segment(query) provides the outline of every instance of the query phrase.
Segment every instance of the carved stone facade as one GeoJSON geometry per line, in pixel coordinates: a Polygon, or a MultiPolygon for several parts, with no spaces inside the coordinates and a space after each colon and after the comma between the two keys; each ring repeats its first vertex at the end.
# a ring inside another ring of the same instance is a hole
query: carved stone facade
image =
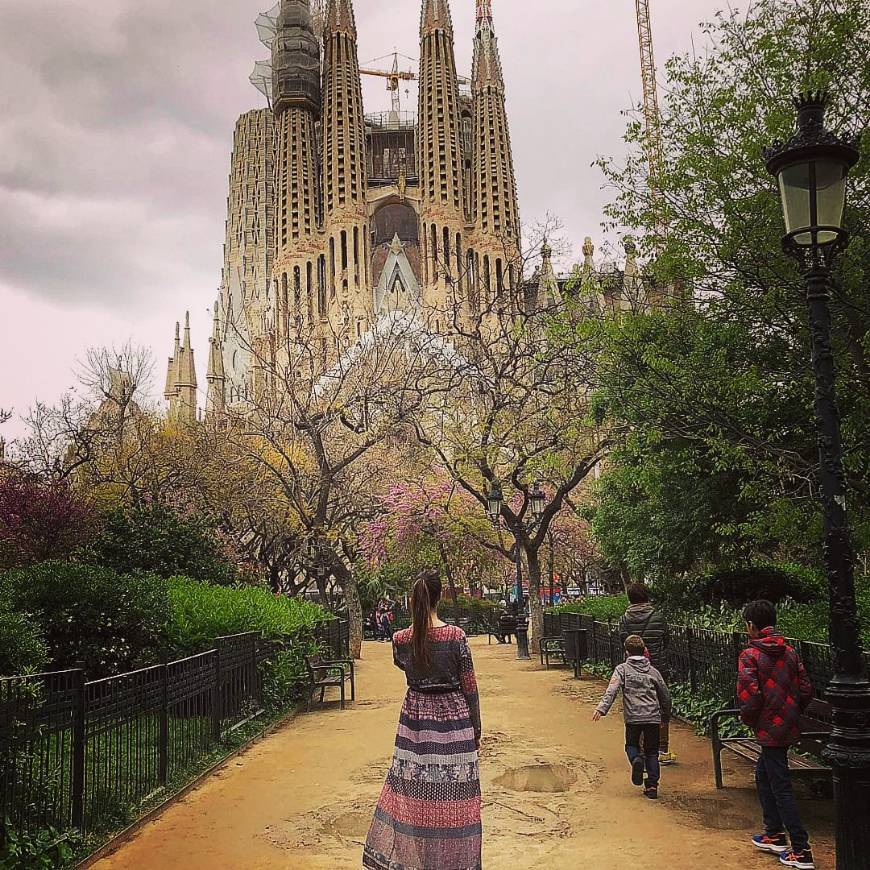
{"type": "Polygon", "coordinates": [[[254,356],[268,331],[269,283],[275,246],[274,197],[274,154],[275,146],[273,114],[268,108],[245,113],[236,124],[231,162],[223,269],[217,311],[219,323],[217,338],[221,371],[216,370],[218,360],[212,351],[209,372],[209,408],[213,399],[233,404],[244,399],[253,390],[254,356]],[[223,382],[222,390],[217,392],[218,378],[223,382]]]}
{"type": "Polygon", "coordinates": [[[237,123],[231,171],[224,267],[208,373],[210,410],[242,403],[258,388],[258,359],[291,352],[295,341],[321,345],[324,363],[359,337],[373,317],[397,308],[417,313],[435,330],[447,329],[447,312],[457,305],[471,314],[521,285],[521,276],[514,274],[519,246],[519,219],[504,86],[489,0],[478,0],[472,82],[457,75],[449,0],[421,0],[419,103],[416,116],[395,111],[364,116],[353,0],[328,0],[322,19],[314,20],[309,0],[283,0],[275,10],[260,17],[271,51],[271,109],[247,113],[237,123]]]}

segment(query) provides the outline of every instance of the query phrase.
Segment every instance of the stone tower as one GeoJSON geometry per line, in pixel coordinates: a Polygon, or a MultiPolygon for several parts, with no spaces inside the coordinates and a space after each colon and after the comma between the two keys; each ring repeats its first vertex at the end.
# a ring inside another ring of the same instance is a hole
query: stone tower
{"type": "Polygon", "coordinates": [[[464,203],[459,93],[454,51],[454,38],[449,0],[423,0],[421,15],[417,160],[420,190],[420,229],[424,261],[423,288],[424,305],[443,310],[454,299],[463,271],[463,235],[466,225],[464,203]]]}
{"type": "Polygon", "coordinates": [[[520,243],[516,185],[505,97],[505,85],[497,41],[494,31],[490,0],[477,0],[477,18],[472,77],[475,139],[473,176],[474,180],[473,194],[475,262],[480,264],[477,274],[480,291],[486,300],[502,298],[506,289],[513,295],[521,278],[517,275],[520,243]]]}
{"type": "MultiPolygon", "coordinates": [[[[395,59],[392,111],[364,114],[353,0],[283,0],[256,19],[257,31],[272,60],[257,63],[250,81],[270,100],[270,108],[247,113],[237,122],[230,182],[229,210],[217,336],[222,350],[222,369],[210,358],[208,408],[241,407],[270,387],[270,362],[292,363],[296,379],[312,376],[369,328],[370,319],[400,310],[421,318],[438,331],[450,328],[451,313],[471,318],[496,301],[516,309],[523,282],[519,269],[519,216],[502,70],[489,0],[478,0],[472,79],[457,76],[450,0],[421,0],[418,111],[402,111],[398,91],[401,75],[395,59]],[[305,373],[296,365],[307,356],[305,373]]],[[[183,349],[180,340],[168,376],[167,398],[176,395],[183,349]]],[[[551,265],[542,292],[552,294],[551,265]]]]}
{"type": "Polygon", "coordinates": [[[262,351],[263,340],[267,333],[267,314],[269,303],[269,286],[274,250],[273,171],[274,144],[273,113],[268,109],[259,109],[243,114],[236,124],[231,162],[223,265],[219,295],[221,330],[227,401],[234,402],[243,398],[252,390],[256,358],[262,351]]]}
{"type": "Polygon", "coordinates": [[[326,249],[318,261],[318,289],[325,268],[329,298],[322,294],[318,297],[316,308],[321,319],[329,311],[333,331],[340,335],[350,329],[350,338],[359,337],[366,318],[371,312],[372,302],[370,271],[368,217],[366,197],[367,177],[366,136],[357,46],[357,34],[352,0],[328,0],[324,22],[323,105],[322,128],[322,180],[325,244],[326,249]]]}
{"type": "Polygon", "coordinates": [[[214,308],[213,331],[210,340],[210,348],[207,375],[208,388],[207,395],[207,411],[211,414],[222,414],[226,409],[226,377],[224,363],[224,352],[219,308],[217,303],[214,308]]]}
{"type": "Polygon", "coordinates": [[[277,142],[277,164],[275,168],[275,225],[276,253],[273,265],[273,338],[279,344],[284,345],[302,335],[308,313],[312,308],[315,270],[320,253],[319,234],[319,176],[317,172],[317,147],[316,128],[321,111],[320,43],[315,34],[308,0],[282,0],[272,49],[274,126],[277,142]]]}
{"type": "Polygon", "coordinates": [[[197,391],[198,385],[191,337],[189,313],[186,313],[183,345],[180,338],[180,324],[176,323],[175,343],[174,354],[169,361],[164,395],[169,404],[169,419],[183,426],[194,425],[197,419],[197,391]]]}

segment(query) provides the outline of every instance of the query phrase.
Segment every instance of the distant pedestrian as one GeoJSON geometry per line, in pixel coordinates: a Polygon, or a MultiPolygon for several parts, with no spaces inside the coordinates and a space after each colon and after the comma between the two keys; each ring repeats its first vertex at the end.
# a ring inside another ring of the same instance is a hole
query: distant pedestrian
{"type": "Polygon", "coordinates": [[[593,715],[593,720],[598,721],[609,712],[621,689],[623,697],[623,710],[626,733],[625,742],[627,755],[632,767],[631,782],[637,786],[644,786],[644,796],[650,799],[657,799],[660,780],[659,745],[660,725],[670,720],[672,704],[670,693],[662,676],[645,655],[646,645],[643,639],[637,635],[631,635],[625,641],[626,662],[616,668],[604,697],[593,715]]]}
{"type": "Polygon", "coordinates": [[[440,620],[437,611],[443,588],[438,573],[427,569],[417,578],[412,595],[413,627],[396,632],[393,641],[394,663],[405,673],[408,689],[400,716],[392,763],[367,837],[363,855],[363,866],[375,870],[480,870],[482,841],[479,760],[481,725],[478,690],[468,641],[463,631],[440,620]]]}
{"type": "Polygon", "coordinates": [[[749,647],[740,654],[737,693],[738,703],[743,721],[755,731],[756,740],[762,749],[756,770],[756,785],[762,809],[765,831],[751,840],[757,849],[779,855],[782,865],[800,870],[814,870],[815,866],[808,833],[803,826],[792,786],[788,756],[789,748],[800,741],[800,719],[813,698],[813,689],[804,666],[796,652],[776,629],[777,616],[775,606],[768,601],[755,601],[745,608],[743,615],[750,638],[749,647]]]}
{"type": "MultiPolygon", "coordinates": [[[[645,585],[638,583],[627,588],[629,607],[619,623],[620,640],[624,644],[627,638],[632,635],[640,636],[645,642],[651,663],[662,675],[667,683],[669,678],[666,655],[671,640],[667,620],[662,612],[653,605],[650,591],[645,585]]],[[[663,722],[659,737],[659,761],[663,766],[676,762],[676,755],[670,750],[670,722],[663,722]]]]}
{"type": "Polygon", "coordinates": [[[392,640],[393,635],[391,614],[389,610],[386,609],[381,612],[380,619],[380,625],[382,637],[383,640],[392,640]]]}

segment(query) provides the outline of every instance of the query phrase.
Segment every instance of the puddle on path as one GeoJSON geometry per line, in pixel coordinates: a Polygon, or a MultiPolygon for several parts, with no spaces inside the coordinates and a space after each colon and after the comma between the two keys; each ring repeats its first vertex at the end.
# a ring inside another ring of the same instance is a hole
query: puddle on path
{"type": "Polygon", "coordinates": [[[329,820],[322,826],[321,831],[328,836],[359,840],[365,840],[371,823],[372,813],[355,810],[351,810],[329,820]]]}
{"type": "Polygon", "coordinates": [[[520,767],[509,770],[494,780],[495,784],[512,791],[523,792],[548,793],[559,793],[568,791],[577,781],[577,774],[565,765],[539,764],[520,767]]]}

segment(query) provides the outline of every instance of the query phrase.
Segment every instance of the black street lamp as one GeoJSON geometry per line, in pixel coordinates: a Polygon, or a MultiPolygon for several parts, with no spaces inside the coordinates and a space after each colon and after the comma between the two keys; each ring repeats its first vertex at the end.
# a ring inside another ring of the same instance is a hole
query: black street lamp
{"type": "MultiPolygon", "coordinates": [[[[511,524],[506,524],[509,531],[513,534],[515,542],[514,548],[515,554],[517,617],[516,635],[517,639],[517,659],[529,660],[528,620],[525,616],[524,594],[522,576],[522,549],[520,545],[520,536],[523,532],[527,534],[533,530],[541,520],[546,507],[546,495],[537,481],[529,494],[529,504],[532,521],[525,524],[519,517],[511,524]]],[[[504,501],[501,483],[494,482],[487,498],[487,513],[495,525],[500,521],[504,501]]]]}
{"type": "Polygon", "coordinates": [[[826,695],[833,708],[833,730],[826,756],[834,771],[838,870],[864,870],[870,853],[870,685],[864,665],[855,593],[854,556],[848,518],[839,411],[836,398],[831,316],[828,304],[832,289],[831,269],[836,256],[847,246],[849,237],[843,226],[847,175],[860,157],[855,143],[839,138],[825,127],[826,93],[807,94],[797,99],[798,131],[787,143],[778,142],[765,152],[768,170],[778,178],[786,225],[784,249],[803,266],[812,339],[812,359],[816,382],[815,399],[820,455],[820,472],[825,534],[824,550],[830,595],[830,634],[834,659],[834,676],[826,695]]]}

